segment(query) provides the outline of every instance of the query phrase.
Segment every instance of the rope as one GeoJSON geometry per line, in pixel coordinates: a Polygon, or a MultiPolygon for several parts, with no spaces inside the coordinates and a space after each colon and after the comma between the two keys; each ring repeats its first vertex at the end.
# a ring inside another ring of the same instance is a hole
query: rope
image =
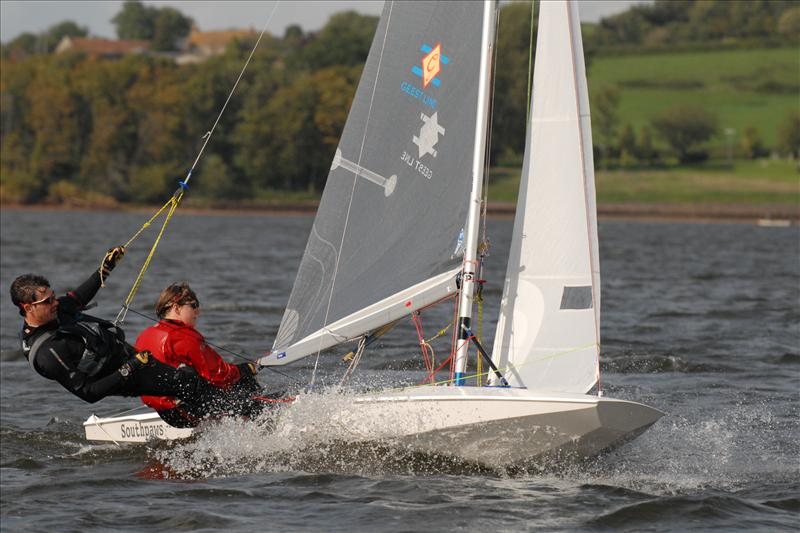
{"type": "MultiPolygon", "coordinates": [[[[169,222],[188,188],[189,181],[228,105],[269,25],[280,2],[276,2],[249,55],[210,130],[203,135],[204,141],[195,159],[184,180],[178,182],[180,186],[173,195],[128,241],[124,244],[125,249],[169,206],[169,211],[142,267],[127,297],[114,322],[115,325],[120,325],[125,319],[131,304],[155,253],[157,247],[169,222]]],[[[103,277],[101,273],[101,286],[104,286],[103,277]]]]}
{"type": "MultiPolygon", "coordinates": [[[[488,250],[487,228],[486,224],[487,218],[489,180],[491,160],[491,150],[493,135],[493,125],[494,99],[492,96],[489,102],[488,125],[487,140],[485,149],[483,183],[483,193],[481,214],[482,226],[482,241],[479,245],[479,249],[484,248],[488,250]]],[[[494,96],[496,81],[496,70],[498,51],[497,43],[499,34],[500,15],[495,18],[495,40],[493,54],[490,95],[494,96]]]]}
{"type": "Polygon", "coordinates": [[[224,112],[236,89],[241,79],[268,27],[280,2],[279,0],[275,4],[261,32],[237,78],[211,129],[203,136],[205,140],[192,166],[188,172],[186,179],[182,182],[185,186],[191,178],[192,173],[200,159],[224,112]]]}
{"type": "Polygon", "coordinates": [[[353,356],[348,367],[340,381],[339,386],[342,387],[351,376],[354,371],[360,362],[362,356],[365,351],[367,340],[367,336],[365,335],[360,338],[358,343],[358,347],[353,356]]]}
{"type": "Polygon", "coordinates": [[[425,340],[420,317],[420,313],[416,312],[411,315],[415,326],[422,354],[426,369],[429,373],[432,371],[434,364],[429,355],[428,351],[431,347],[425,340]]]}
{"type": "MultiPolygon", "coordinates": [[[[552,354],[533,360],[526,361],[525,363],[518,365],[511,364],[503,368],[498,369],[503,375],[507,371],[514,369],[521,368],[529,364],[545,361],[549,359],[554,359],[581,350],[597,345],[593,343],[585,345],[574,347],[563,351],[552,354]]],[[[396,391],[411,388],[424,387],[430,376],[418,384],[400,387],[392,389],[386,389],[396,391]]],[[[489,371],[479,374],[468,375],[461,378],[465,380],[475,378],[481,379],[490,375],[494,371],[489,371]]],[[[434,386],[450,384],[457,380],[452,376],[448,379],[430,383],[434,386]]],[[[436,370],[437,373],[447,363],[449,362],[453,355],[436,370]]],[[[467,341],[471,340],[470,337],[467,341]]]]}
{"type": "MultiPolygon", "coordinates": [[[[450,362],[452,368],[452,361],[454,360],[455,352],[452,352],[448,358],[444,361],[438,367],[431,371],[429,375],[421,381],[418,386],[422,386],[430,380],[432,384],[436,384],[433,380],[436,374],[450,362]]],[[[450,379],[444,382],[447,383],[454,381],[453,373],[451,369],[450,379]]],[[[396,389],[401,391],[402,388],[396,389]]]]}
{"type": "MultiPolygon", "coordinates": [[[[478,340],[482,339],[483,326],[483,322],[484,300],[482,294],[482,284],[479,284],[480,289],[477,291],[476,297],[478,314],[477,333],[477,338],[478,340]]],[[[481,357],[476,357],[476,372],[480,375],[483,371],[483,363],[481,357]]],[[[481,386],[482,384],[479,378],[476,382],[476,386],[481,386]]]]}
{"type": "Polygon", "coordinates": [[[99,417],[102,418],[117,417],[126,415],[126,414],[130,413],[147,408],[147,406],[143,404],[138,406],[121,412],[112,413],[99,417]]]}
{"type": "Polygon", "coordinates": [[[428,344],[432,341],[444,335],[449,329],[453,324],[453,321],[446,326],[442,329],[437,332],[437,334],[426,340],[425,339],[426,344],[428,344]]]}
{"type": "MultiPolygon", "coordinates": [[[[156,216],[162,212],[165,207],[169,206],[169,210],[158,234],[139,273],[122,306],[114,322],[115,326],[123,323],[126,317],[131,304],[149,266],[166,228],[180,202],[183,197],[185,189],[181,186],[165,205],[159,211],[156,216]]],[[[142,228],[148,227],[153,219],[151,218],[142,228]]],[[[143,230],[141,230],[127,243],[129,243],[143,230]]]]}
{"type": "MultiPolygon", "coordinates": [[[[141,234],[144,230],[148,228],[153,221],[174,201],[174,196],[166,203],[146,222],[142,226],[121,248],[127,249],[141,234]]],[[[102,274],[105,261],[109,256],[108,253],[101,261],[99,269],[101,273],[101,287],[104,287],[104,277],[102,274]]]]}
{"type": "Polygon", "coordinates": [[[434,370],[435,362],[435,352],[431,342],[446,334],[449,329],[453,324],[453,321],[440,330],[433,336],[426,340],[423,335],[421,320],[416,316],[420,314],[417,312],[411,316],[417,328],[417,332],[428,376],[421,382],[423,383],[434,378],[436,372],[440,370],[453,359],[454,352],[438,367],[434,370]],[[426,355],[426,351],[430,351],[430,355],[426,355]]]}

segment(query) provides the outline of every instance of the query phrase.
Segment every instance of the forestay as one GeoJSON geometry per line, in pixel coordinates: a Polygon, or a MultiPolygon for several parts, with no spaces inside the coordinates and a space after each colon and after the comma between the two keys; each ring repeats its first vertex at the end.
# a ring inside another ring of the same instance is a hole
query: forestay
{"type": "Polygon", "coordinates": [[[531,113],[523,170],[506,279],[493,351],[494,362],[502,369],[511,385],[544,390],[581,393],[589,391],[598,380],[600,288],[596,212],[590,117],[577,2],[542,2],[540,6],[531,113]]]}
{"type": "Polygon", "coordinates": [[[360,335],[436,301],[455,290],[455,277],[462,263],[457,244],[467,215],[478,91],[482,2],[386,2],[328,178],[321,202],[271,354],[259,361],[268,365],[287,363],[360,335]]]}

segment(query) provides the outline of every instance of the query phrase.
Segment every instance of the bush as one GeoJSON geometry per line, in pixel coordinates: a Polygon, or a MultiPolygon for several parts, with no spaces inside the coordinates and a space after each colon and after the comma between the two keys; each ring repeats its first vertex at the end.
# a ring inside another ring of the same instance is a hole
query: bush
{"type": "Polygon", "coordinates": [[[754,159],[768,155],[768,151],[765,147],[758,131],[754,126],[748,126],[743,130],[743,134],[740,143],[740,149],[744,157],[750,159],[754,159]]]}
{"type": "Polygon", "coordinates": [[[680,163],[690,163],[707,158],[707,152],[701,145],[712,138],[717,132],[717,121],[715,115],[698,106],[680,104],[667,109],[656,116],[651,121],[653,127],[674,151],[680,163]]]}
{"type": "Polygon", "coordinates": [[[790,42],[796,44],[800,42],[800,7],[794,7],[783,12],[778,20],[777,26],[777,30],[779,34],[790,42]]]}
{"type": "Polygon", "coordinates": [[[50,185],[48,191],[47,202],[50,203],[75,207],[113,207],[119,204],[109,196],[93,191],[87,191],[75,184],[67,180],[60,180],[50,185]]]}
{"type": "Polygon", "coordinates": [[[800,157],[800,111],[793,111],[779,127],[778,136],[778,149],[781,153],[790,155],[794,158],[800,157]]]}
{"type": "Polygon", "coordinates": [[[156,164],[143,167],[135,168],[130,178],[131,190],[131,194],[134,200],[142,202],[150,202],[165,201],[168,197],[168,182],[177,183],[178,178],[170,179],[176,175],[172,166],[167,164],[156,164]]]}
{"type": "Polygon", "coordinates": [[[634,131],[632,125],[629,123],[625,123],[620,132],[618,140],[619,164],[622,167],[631,167],[635,165],[637,159],[636,154],[636,143],[634,131]]]}
{"type": "Polygon", "coordinates": [[[229,199],[237,197],[237,192],[232,174],[222,157],[217,154],[210,154],[202,164],[199,174],[196,179],[199,186],[199,191],[202,196],[214,199],[229,199]]]}
{"type": "Polygon", "coordinates": [[[648,165],[654,164],[658,162],[659,155],[657,150],[653,145],[651,129],[644,125],[640,130],[636,143],[636,156],[639,161],[648,165]]]}
{"type": "Polygon", "coordinates": [[[43,186],[40,180],[33,176],[25,172],[12,170],[2,170],[0,173],[0,203],[34,203],[41,200],[43,186]]]}

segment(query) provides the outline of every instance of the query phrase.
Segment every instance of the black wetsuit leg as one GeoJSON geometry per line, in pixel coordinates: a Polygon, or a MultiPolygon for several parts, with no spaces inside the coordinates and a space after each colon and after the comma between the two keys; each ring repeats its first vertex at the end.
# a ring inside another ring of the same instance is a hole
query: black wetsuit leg
{"type": "Polygon", "coordinates": [[[161,419],[171,426],[179,428],[190,428],[195,427],[200,423],[200,418],[193,416],[185,409],[176,407],[176,408],[157,411],[157,412],[161,419]]]}
{"type": "MultiPolygon", "coordinates": [[[[190,367],[175,368],[156,361],[155,363],[137,370],[124,384],[125,395],[173,396],[181,400],[181,410],[190,416],[185,418],[178,410],[175,414],[183,420],[184,427],[196,426],[196,421],[207,416],[228,415],[254,416],[264,408],[263,402],[251,399],[260,386],[254,381],[225,390],[212,385],[200,376],[190,367]]],[[[173,425],[171,421],[161,416],[164,420],[173,425]]]]}

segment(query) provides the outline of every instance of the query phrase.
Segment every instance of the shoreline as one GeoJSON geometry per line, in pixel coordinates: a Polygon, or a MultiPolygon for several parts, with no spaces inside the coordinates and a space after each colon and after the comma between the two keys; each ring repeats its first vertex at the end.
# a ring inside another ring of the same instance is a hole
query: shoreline
{"type": "MultiPolygon", "coordinates": [[[[597,205],[598,219],[605,220],[618,220],[698,222],[759,223],[781,225],[800,223],[800,204],[794,206],[785,204],[775,205],[684,205],[633,203],[631,204],[601,204],[597,205]]],[[[301,216],[312,215],[317,211],[318,202],[299,203],[275,205],[227,205],[203,206],[183,205],[175,215],[186,214],[237,215],[245,214],[301,216]]],[[[108,212],[117,211],[133,213],[149,213],[158,207],[154,206],[115,205],[88,206],[61,204],[10,204],[0,204],[0,211],[65,211],[108,212]]],[[[490,218],[505,219],[514,218],[516,204],[508,202],[490,202],[486,211],[490,218]]]]}

